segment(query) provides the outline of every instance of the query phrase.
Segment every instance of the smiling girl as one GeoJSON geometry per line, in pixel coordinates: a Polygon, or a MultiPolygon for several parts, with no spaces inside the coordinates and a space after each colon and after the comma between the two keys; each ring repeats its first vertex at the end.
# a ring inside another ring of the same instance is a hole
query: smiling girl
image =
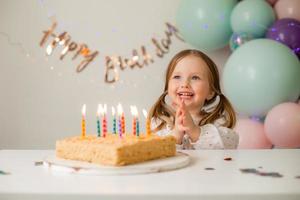
{"type": "Polygon", "coordinates": [[[222,94],[220,86],[219,75],[216,65],[207,55],[197,50],[184,50],[175,55],[169,64],[166,72],[164,92],[150,110],[150,116],[152,120],[152,129],[159,135],[173,134],[177,141],[177,148],[190,149],[232,149],[237,148],[239,139],[237,134],[231,128],[235,126],[236,118],[235,113],[228,99],[222,94]],[[169,102],[165,101],[168,96],[169,102]]]}

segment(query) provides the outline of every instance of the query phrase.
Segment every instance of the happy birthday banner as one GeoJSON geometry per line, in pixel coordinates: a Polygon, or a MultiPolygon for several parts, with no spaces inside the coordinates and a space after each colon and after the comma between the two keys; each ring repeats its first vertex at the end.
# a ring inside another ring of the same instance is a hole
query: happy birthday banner
{"type": "MultiPolygon", "coordinates": [[[[71,40],[71,36],[65,31],[59,34],[54,33],[57,24],[55,21],[49,29],[43,32],[44,34],[40,42],[40,46],[43,47],[46,42],[50,37],[53,40],[47,45],[46,49],[46,53],[48,56],[51,55],[54,50],[57,46],[62,46],[63,48],[60,54],[60,60],[63,60],[68,53],[73,55],[71,59],[75,60],[78,56],[82,58],[81,62],[77,66],[76,70],[78,73],[83,71],[100,53],[96,50],[91,50],[87,44],[75,42],[71,40]]],[[[121,56],[105,56],[105,83],[113,83],[119,80],[119,76],[118,69],[124,70],[128,68],[134,69],[137,68],[142,68],[154,62],[153,56],[149,54],[144,44],[140,48],[136,48],[132,50],[132,56],[129,58],[125,58],[121,56]]],[[[160,58],[163,58],[165,54],[169,52],[169,49],[172,42],[171,37],[175,36],[178,40],[185,41],[180,37],[178,29],[174,26],[167,22],[166,25],[165,38],[159,40],[154,37],[150,39],[155,49],[155,55],[160,58]]]]}

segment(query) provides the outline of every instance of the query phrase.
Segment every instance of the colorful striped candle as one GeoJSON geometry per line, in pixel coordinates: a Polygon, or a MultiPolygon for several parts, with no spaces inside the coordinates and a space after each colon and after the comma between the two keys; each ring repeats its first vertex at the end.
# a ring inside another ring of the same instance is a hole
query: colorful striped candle
{"type": "Polygon", "coordinates": [[[116,108],[112,107],[112,111],[113,121],[113,134],[116,134],[116,122],[115,109],[116,108]]]}
{"type": "Polygon", "coordinates": [[[97,136],[100,137],[101,137],[101,129],[100,126],[101,128],[100,121],[100,116],[102,108],[102,105],[100,104],[98,104],[97,115],[97,134],[98,132],[97,136]]]}
{"type": "Polygon", "coordinates": [[[121,118],[122,134],[125,134],[125,117],[123,112],[121,118]]]}
{"type": "Polygon", "coordinates": [[[102,118],[102,125],[103,129],[102,127],[103,131],[103,137],[106,137],[107,133],[107,121],[105,113],[102,118]]]}
{"type": "Polygon", "coordinates": [[[136,136],[139,137],[139,131],[140,133],[139,128],[139,121],[137,117],[136,124],[136,136]]]}
{"type": "Polygon", "coordinates": [[[151,135],[151,127],[149,126],[151,126],[149,117],[148,116],[147,112],[144,108],[143,111],[143,113],[146,120],[146,134],[147,136],[151,135]]]}
{"type": "Polygon", "coordinates": [[[123,113],[123,109],[120,103],[119,103],[117,107],[118,115],[118,129],[120,138],[122,138],[123,131],[122,130],[122,118],[121,120],[123,113]]]}
{"type": "Polygon", "coordinates": [[[122,138],[122,130],[121,117],[119,117],[118,120],[118,130],[120,138],[122,138]]]}
{"type": "Polygon", "coordinates": [[[101,115],[102,115],[102,125],[103,137],[106,137],[107,133],[107,121],[106,116],[107,110],[107,106],[108,105],[104,104],[101,115]]]}
{"type": "Polygon", "coordinates": [[[136,135],[136,127],[137,129],[136,125],[137,117],[136,107],[134,106],[130,106],[131,113],[133,117],[132,126],[132,134],[135,135],[136,135]]]}
{"type": "Polygon", "coordinates": [[[82,135],[81,133],[82,138],[85,138],[86,132],[86,123],[85,125],[86,117],[86,104],[84,104],[82,108],[82,135]]]}

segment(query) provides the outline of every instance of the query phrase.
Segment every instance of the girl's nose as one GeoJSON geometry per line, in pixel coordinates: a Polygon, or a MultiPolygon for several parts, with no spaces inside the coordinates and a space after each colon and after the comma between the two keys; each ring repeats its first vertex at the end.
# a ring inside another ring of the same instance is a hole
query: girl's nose
{"type": "Polygon", "coordinates": [[[187,80],[185,80],[182,82],[180,87],[183,88],[188,88],[189,86],[189,81],[187,80]]]}
{"type": "Polygon", "coordinates": [[[182,86],[181,84],[181,88],[188,88],[188,85],[187,84],[183,84],[182,86]]]}

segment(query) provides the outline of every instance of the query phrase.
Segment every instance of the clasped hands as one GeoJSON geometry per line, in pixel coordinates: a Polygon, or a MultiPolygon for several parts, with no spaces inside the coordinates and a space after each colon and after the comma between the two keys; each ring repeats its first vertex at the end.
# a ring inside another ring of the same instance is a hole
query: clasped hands
{"type": "Polygon", "coordinates": [[[196,142],[198,139],[200,134],[200,130],[197,124],[195,124],[189,111],[188,111],[184,102],[184,100],[181,100],[179,106],[178,105],[176,111],[175,122],[173,132],[173,134],[175,137],[177,141],[177,144],[182,144],[183,137],[187,134],[192,142],[196,142]]]}

